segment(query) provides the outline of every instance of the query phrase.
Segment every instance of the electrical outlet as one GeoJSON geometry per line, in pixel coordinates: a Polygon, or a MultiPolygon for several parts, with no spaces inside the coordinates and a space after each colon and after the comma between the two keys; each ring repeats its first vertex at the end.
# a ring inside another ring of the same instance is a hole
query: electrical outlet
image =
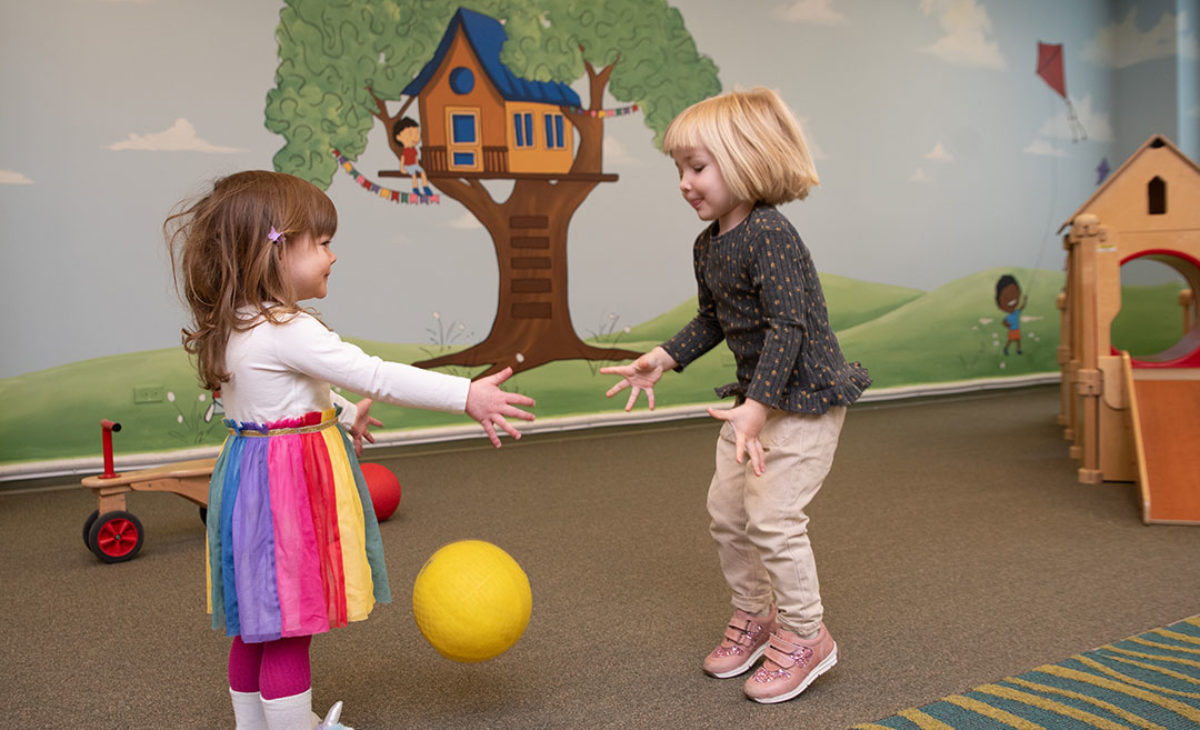
{"type": "Polygon", "coordinates": [[[162,402],[166,396],[165,386],[138,386],[133,388],[133,398],[135,404],[145,404],[162,402]]]}

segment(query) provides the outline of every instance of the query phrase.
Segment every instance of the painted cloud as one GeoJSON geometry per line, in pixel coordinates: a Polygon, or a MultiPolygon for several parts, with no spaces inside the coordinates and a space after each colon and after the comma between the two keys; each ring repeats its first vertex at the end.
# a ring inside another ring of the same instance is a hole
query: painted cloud
{"type": "Polygon", "coordinates": [[[128,139],[108,145],[108,149],[119,151],[133,150],[142,151],[192,151],[225,154],[245,151],[237,148],[215,145],[197,136],[194,126],[187,119],[179,118],[166,131],[143,134],[130,133],[128,139]]]}
{"type": "Polygon", "coordinates": [[[1131,7],[1122,22],[1103,27],[1097,35],[1083,50],[1082,56],[1089,61],[1118,68],[1123,68],[1147,61],[1173,57],[1177,55],[1193,59],[1200,58],[1196,36],[1187,13],[1180,13],[1176,24],[1176,15],[1165,11],[1155,25],[1144,31],[1139,29],[1136,20],[1138,7],[1131,7]]]}
{"type": "Polygon", "coordinates": [[[778,6],[774,12],[775,16],[788,21],[805,24],[824,25],[828,26],[846,24],[848,21],[846,17],[832,7],[833,0],[797,0],[787,5],[778,6]]]}
{"type": "Polygon", "coordinates": [[[931,45],[919,49],[953,65],[994,69],[1003,69],[1007,67],[1007,63],[995,40],[989,37],[991,33],[991,22],[986,9],[974,0],[921,0],[921,10],[926,15],[936,15],[944,35],[931,45]]]}

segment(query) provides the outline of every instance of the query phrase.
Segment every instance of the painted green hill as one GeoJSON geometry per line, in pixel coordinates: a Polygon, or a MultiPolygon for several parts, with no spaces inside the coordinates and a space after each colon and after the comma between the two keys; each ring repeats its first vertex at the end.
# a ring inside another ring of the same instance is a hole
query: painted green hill
{"type": "MultiPolygon", "coordinates": [[[[833,321],[853,323],[838,330],[847,357],[869,367],[875,389],[1057,371],[1059,316],[1054,301],[1064,282],[1061,272],[1020,269],[995,269],[970,275],[926,293],[836,277],[822,277],[833,321]],[[1022,354],[1002,355],[1006,332],[994,300],[995,281],[1004,273],[1014,274],[1029,296],[1022,327],[1022,354]]],[[[0,380],[0,397],[7,407],[0,423],[0,465],[100,455],[100,418],[121,421],[124,430],[116,437],[118,453],[169,451],[220,443],[224,433],[210,397],[196,386],[193,368],[181,347],[94,359],[0,380]],[[134,404],[134,388],[157,386],[168,396],[159,402],[134,404]]],[[[538,418],[615,412],[623,408],[625,398],[607,399],[604,393],[617,379],[597,372],[605,363],[565,360],[511,378],[509,388],[535,397],[538,418]]],[[[1125,287],[1122,321],[1114,325],[1114,340],[1136,353],[1155,353],[1179,338],[1180,326],[1177,289],[1164,292],[1161,287],[1125,287]]],[[[683,374],[668,373],[655,392],[661,407],[714,403],[713,388],[734,380],[733,356],[723,345],[688,367],[683,374]]],[[[597,340],[619,340],[622,347],[644,352],[673,334],[691,318],[696,306],[693,298],[657,318],[597,340]]],[[[465,416],[412,410],[379,404],[371,411],[391,430],[470,424],[465,416]]],[[[416,361],[446,351],[432,344],[392,344],[349,338],[374,355],[402,362],[416,361]]],[[[448,368],[448,373],[470,376],[471,370],[448,368]]]]}
{"type": "MultiPolygon", "coordinates": [[[[831,274],[821,274],[820,277],[834,331],[840,331],[871,320],[916,299],[923,294],[920,290],[884,284],[869,283],[831,274]]],[[[597,339],[601,341],[614,341],[621,339],[661,342],[672,336],[696,313],[697,299],[694,295],[669,311],[646,322],[630,328],[629,333],[621,335],[617,333],[597,339]]]]}
{"type": "Polygon", "coordinates": [[[871,370],[875,388],[1058,371],[1059,313],[1054,302],[1063,285],[1063,273],[1019,268],[1008,268],[983,271],[955,280],[873,320],[838,333],[846,357],[863,361],[871,370]],[[995,284],[1003,273],[1015,276],[1029,301],[1022,314],[1022,355],[1012,347],[1007,357],[1002,352],[1008,334],[1001,320],[1006,315],[995,305],[995,284]]]}

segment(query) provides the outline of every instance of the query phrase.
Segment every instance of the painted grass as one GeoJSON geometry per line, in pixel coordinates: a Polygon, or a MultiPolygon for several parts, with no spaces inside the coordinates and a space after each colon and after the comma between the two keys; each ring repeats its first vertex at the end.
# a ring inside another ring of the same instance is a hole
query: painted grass
{"type": "MultiPolygon", "coordinates": [[[[1041,270],[997,269],[974,274],[926,293],[836,277],[822,276],[833,322],[840,322],[839,339],[848,358],[866,364],[877,388],[1057,371],[1059,316],[1053,302],[1063,283],[1062,273],[1041,270]],[[1013,273],[1030,297],[1023,325],[1022,355],[1001,353],[1006,335],[994,297],[994,284],[1001,273],[1013,273]]],[[[0,464],[98,456],[100,418],[121,421],[124,430],[117,437],[118,453],[169,451],[221,443],[220,415],[203,420],[211,401],[197,386],[191,364],[181,347],[89,360],[0,380],[0,398],[5,405],[5,417],[0,423],[0,464]],[[134,405],[133,388],[160,384],[175,396],[173,401],[134,405]]],[[[604,393],[616,379],[597,373],[603,363],[564,360],[511,378],[509,387],[538,399],[538,418],[612,412],[623,408],[624,398],[606,399],[604,393]]],[[[1125,287],[1125,318],[1114,326],[1114,338],[1136,353],[1156,352],[1178,339],[1180,313],[1174,299],[1153,287],[1125,287]]],[[[663,407],[714,402],[713,388],[734,380],[733,356],[723,344],[679,374],[669,373],[656,390],[656,402],[663,407]]],[[[595,339],[642,352],[675,333],[695,312],[695,299],[645,323],[595,339]]],[[[379,403],[373,410],[389,430],[468,424],[464,416],[405,409],[379,403]]],[[[441,353],[428,345],[381,343],[347,337],[368,352],[390,360],[413,362],[441,353]]],[[[463,368],[442,368],[457,375],[475,374],[463,368]]]]}

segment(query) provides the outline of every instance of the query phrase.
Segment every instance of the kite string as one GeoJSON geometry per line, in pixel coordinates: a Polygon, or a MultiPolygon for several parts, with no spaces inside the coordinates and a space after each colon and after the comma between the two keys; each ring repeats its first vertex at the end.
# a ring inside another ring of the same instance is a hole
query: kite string
{"type": "MultiPolygon", "coordinates": [[[[1028,291],[1032,292],[1041,271],[1048,243],[1056,237],[1052,232],[1056,229],[1052,228],[1058,196],[1058,182],[1059,164],[1056,155],[1050,155],[1051,160],[1050,171],[1050,190],[1045,221],[1042,231],[1042,239],[1037,251],[1028,291]]],[[[1053,117],[1053,104],[1048,98],[1047,103],[1047,114],[1053,117]]]]}

